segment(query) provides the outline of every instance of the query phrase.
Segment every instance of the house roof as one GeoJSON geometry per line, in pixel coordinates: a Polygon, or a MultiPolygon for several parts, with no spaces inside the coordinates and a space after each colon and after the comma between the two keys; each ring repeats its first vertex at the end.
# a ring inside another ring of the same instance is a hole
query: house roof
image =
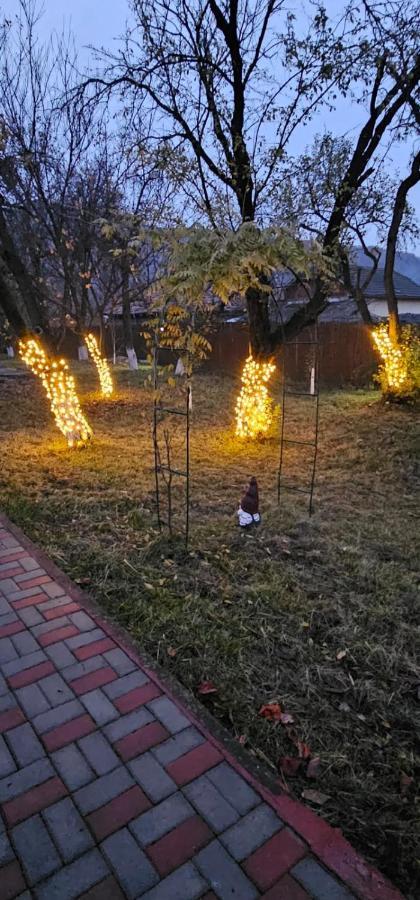
{"type": "MultiPolygon", "coordinates": [[[[362,319],[355,301],[350,298],[346,298],[329,303],[325,310],[321,313],[318,319],[319,323],[330,322],[361,323],[362,319]]],[[[289,321],[294,312],[302,308],[302,302],[294,302],[292,301],[285,304],[282,308],[282,315],[284,323],[289,321]]],[[[400,322],[407,324],[420,324],[420,314],[404,313],[400,315],[400,322]]],[[[384,317],[371,315],[374,322],[382,321],[384,317]]]]}
{"type": "MultiPolygon", "coordinates": [[[[409,278],[397,272],[394,272],[394,287],[397,298],[404,298],[410,300],[420,300],[420,286],[409,278]]],[[[366,297],[372,299],[385,299],[384,269],[377,269],[364,292],[366,297]]],[[[368,276],[370,271],[369,267],[351,267],[351,272],[352,282],[356,284],[357,272],[360,271],[360,281],[362,285],[364,281],[368,276]]]]}

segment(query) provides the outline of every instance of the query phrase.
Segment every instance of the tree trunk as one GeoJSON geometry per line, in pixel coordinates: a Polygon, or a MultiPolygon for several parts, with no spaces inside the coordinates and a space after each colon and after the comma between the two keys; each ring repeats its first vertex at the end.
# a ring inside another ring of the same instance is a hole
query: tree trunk
{"type": "MultiPolygon", "coordinates": [[[[7,269],[19,289],[20,299],[16,312],[16,322],[22,318],[27,322],[27,329],[39,334],[48,335],[47,319],[41,304],[36,295],[39,293],[18,252],[10,233],[5,216],[0,206],[0,254],[3,264],[3,275],[7,277],[7,269]]],[[[9,299],[4,302],[17,302],[16,292],[8,290],[7,294],[9,299]]],[[[9,305],[8,320],[14,325],[9,305]]],[[[18,326],[21,332],[21,324],[18,326]]]]}
{"type": "Polygon", "coordinates": [[[248,316],[251,350],[252,354],[255,360],[264,360],[272,356],[273,352],[268,302],[268,297],[266,293],[253,288],[249,288],[246,294],[246,299],[248,316]]]}
{"type": "Polygon", "coordinates": [[[132,324],[129,279],[129,271],[126,263],[124,260],[123,265],[122,302],[122,315],[123,331],[127,356],[128,360],[129,368],[136,371],[138,367],[137,357],[134,347],[132,324]]]}
{"type": "Polygon", "coordinates": [[[360,285],[356,285],[354,293],[355,301],[357,305],[358,309],[363,321],[367,325],[372,325],[372,319],[367,302],[365,297],[364,292],[360,285]]]}
{"type": "Polygon", "coordinates": [[[2,257],[0,256],[0,305],[5,315],[17,337],[22,338],[32,330],[29,322],[16,285],[10,275],[2,257]]]}
{"type": "Polygon", "coordinates": [[[394,284],[394,273],[396,249],[399,230],[405,209],[408,192],[420,179],[420,150],[413,159],[411,170],[407,178],[402,181],[398,189],[395,200],[391,223],[388,234],[386,252],[384,277],[385,291],[387,301],[389,317],[389,332],[391,340],[398,344],[400,332],[398,305],[394,284]]]}

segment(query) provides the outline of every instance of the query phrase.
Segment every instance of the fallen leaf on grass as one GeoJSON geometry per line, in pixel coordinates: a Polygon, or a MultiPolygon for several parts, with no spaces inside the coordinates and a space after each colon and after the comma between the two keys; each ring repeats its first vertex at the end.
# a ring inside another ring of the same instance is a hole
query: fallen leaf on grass
{"type": "Polygon", "coordinates": [[[289,777],[295,777],[298,773],[302,765],[302,760],[298,758],[294,757],[281,757],[278,761],[278,767],[281,772],[289,777]]]}
{"type": "Polygon", "coordinates": [[[315,790],[308,789],[303,791],[301,796],[305,799],[317,805],[322,805],[326,803],[330,798],[330,796],[315,790]]]}
{"type": "Polygon", "coordinates": [[[144,582],[144,586],[147,590],[152,591],[154,591],[154,587],[152,584],[148,582],[144,582]]]}
{"type": "Polygon", "coordinates": [[[170,646],[169,646],[166,651],[168,656],[172,658],[176,657],[177,653],[177,650],[174,648],[170,646]]]}
{"type": "Polygon", "coordinates": [[[306,776],[313,779],[317,778],[319,774],[320,764],[321,762],[320,757],[315,757],[309,760],[306,772],[306,776]]]}
{"type": "Polygon", "coordinates": [[[405,772],[401,772],[400,779],[400,790],[403,795],[407,794],[414,780],[411,776],[407,775],[405,772]]]}
{"type": "Polygon", "coordinates": [[[213,693],[217,693],[217,688],[212,681],[204,681],[200,683],[197,689],[197,692],[202,695],[212,694],[213,693]]]}
{"type": "Polygon", "coordinates": [[[299,757],[302,759],[309,759],[311,756],[311,751],[309,746],[305,743],[301,741],[297,741],[296,745],[298,752],[299,757]]]}
{"type": "Polygon", "coordinates": [[[340,661],[346,657],[347,653],[347,651],[345,650],[341,650],[336,653],[336,658],[339,662],[340,661]]]}
{"type": "Polygon", "coordinates": [[[291,724],[294,723],[294,719],[292,715],[286,712],[281,714],[280,720],[283,725],[291,724]]]}
{"type": "Polygon", "coordinates": [[[282,713],[281,707],[278,703],[274,702],[267,704],[263,705],[260,709],[258,715],[271,721],[281,721],[282,713]]]}

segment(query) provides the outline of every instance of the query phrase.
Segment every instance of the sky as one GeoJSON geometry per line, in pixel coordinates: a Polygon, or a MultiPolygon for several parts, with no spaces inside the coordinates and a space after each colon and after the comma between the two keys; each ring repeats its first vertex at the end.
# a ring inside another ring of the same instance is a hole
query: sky
{"type": "MultiPolygon", "coordinates": [[[[128,0],[41,0],[43,7],[43,15],[39,24],[39,35],[47,39],[51,31],[61,32],[64,25],[71,29],[82,61],[88,63],[91,56],[90,46],[112,48],[119,36],[124,33],[126,21],[130,15],[128,0]]],[[[324,110],[310,123],[301,130],[291,145],[292,153],[300,153],[311,143],[314,136],[324,130],[330,130],[337,135],[347,135],[351,138],[353,133],[363,121],[363,109],[342,100],[338,108],[332,113],[324,110]]],[[[396,146],[393,150],[390,160],[392,166],[403,175],[408,169],[413,144],[396,146]]],[[[0,0],[0,10],[7,16],[11,16],[18,11],[18,0],[0,0]]],[[[420,221],[420,184],[410,192],[409,198],[420,221]]],[[[326,0],[327,9],[332,14],[339,12],[343,5],[342,0],[326,0]]],[[[420,255],[420,238],[417,245],[410,245],[407,249],[420,255]]],[[[302,5],[303,0],[294,4],[295,11],[302,5]]]]}

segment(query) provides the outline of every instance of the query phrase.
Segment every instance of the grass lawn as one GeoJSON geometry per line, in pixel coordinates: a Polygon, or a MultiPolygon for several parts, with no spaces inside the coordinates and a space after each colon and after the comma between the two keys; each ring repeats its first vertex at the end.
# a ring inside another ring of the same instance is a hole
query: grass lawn
{"type": "MultiPolygon", "coordinates": [[[[302,495],[285,494],[280,509],[276,500],[277,438],[250,444],[235,438],[231,419],[237,385],[233,379],[203,375],[195,378],[193,390],[191,543],[187,553],[179,540],[172,544],[156,531],[151,446],[151,395],[130,372],[120,371],[117,397],[105,402],[97,397],[93,372],[87,365],[77,375],[84,406],[96,436],[86,451],[68,451],[52,423],[41,387],[33,377],[0,379],[0,506],[72,577],[85,585],[100,604],[130,631],[146,651],[194,692],[203,680],[213,681],[218,691],[204,698],[208,707],[250,751],[277,771],[278,758],[298,756],[286,727],[258,716],[261,705],[275,700],[293,717],[295,733],[321,761],[318,778],[277,776],[295,796],[312,789],[328,797],[316,809],[395,882],[409,898],[419,897],[418,816],[412,779],[416,774],[415,735],[420,713],[418,560],[418,530],[419,440],[418,415],[414,410],[384,406],[375,392],[330,392],[321,396],[320,443],[315,515],[309,521],[302,495]],[[239,532],[234,515],[245,480],[254,473],[259,481],[263,524],[253,534],[239,532]]],[[[311,435],[302,399],[290,411],[302,437],[311,435]]],[[[288,461],[291,474],[306,480],[303,452],[294,448],[288,461]]]]}

